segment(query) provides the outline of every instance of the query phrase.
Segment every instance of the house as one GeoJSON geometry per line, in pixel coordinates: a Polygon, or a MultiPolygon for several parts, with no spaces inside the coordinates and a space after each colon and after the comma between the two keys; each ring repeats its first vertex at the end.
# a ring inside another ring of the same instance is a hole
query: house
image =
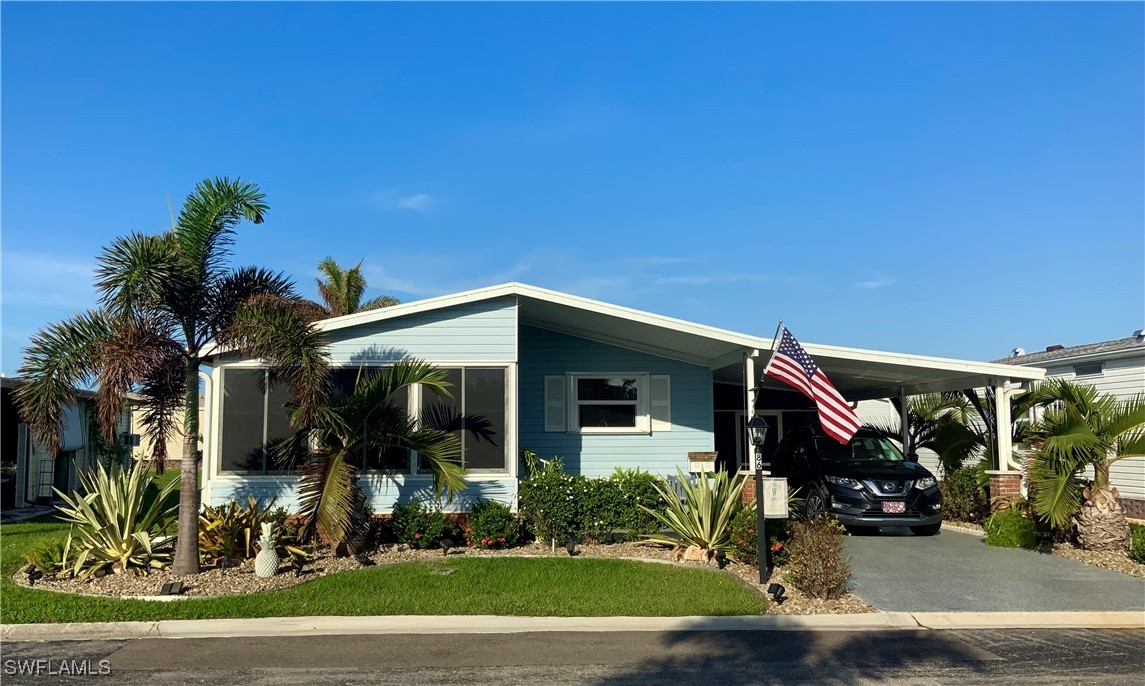
{"type": "MultiPolygon", "coordinates": [[[[1053,345],[1040,352],[1028,353],[1017,347],[1010,356],[997,362],[1012,365],[1045,368],[1047,378],[1060,378],[1094,386],[1098,391],[1124,400],[1145,393],[1145,332],[1138,330],[1129,337],[1096,343],[1068,347],[1053,345]]],[[[1111,465],[1110,482],[1119,490],[1121,503],[1128,517],[1145,520],[1145,456],[1121,460],[1111,465]]]]}
{"type": "MultiPolygon", "coordinates": [[[[22,382],[19,378],[0,378],[0,454],[4,470],[3,508],[50,503],[55,496],[53,489],[69,492],[78,488],[80,474],[92,468],[100,457],[100,445],[95,436],[95,393],[87,390],[72,390],[73,400],[65,405],[59,432],[59,450],[53,455],[31,437],[27,424],[20,417],[15,401],[15,391],[22,382]]],[[[131,434],[131,411],[126,407],[120,417],[118,431],[122,434],[131,434]]]]}
{"type": "MultiPolygon", "coordinates": [[[[455,409],[484,416],[493,424],[495,443],[478,443],[462,435],[469,488],[445,510],[465,510],[474,499],[494,499],[515,505],[520,470],[518,456],[524,448],[544,456],[561,456],[568,472],[601,477],[622,466],[668,475],[689,467],[689,453],[717,453],[720,466],[732,472],[749,467],[745,422],[750,407],[770,424],[764,455],[770,454],[784,431],[816,421],[814,409],[802,394],[760,373],[773,341],[517,283],[511,283],[325,320],[317,325],[328,337],[335,383],[343,383],[363,365],[386,365],[404,357],[423,358],[447,370],[455,389],[455,409]]],[[[279,505],[297,507],[296,477],[277,470],[263,446],[289,431],[286,388],[274,384],[261,362],[217,350],[209,360],[204,456],[204,503],[216,505],[241,497],[278,498],[279,505]]],[[[1042,378],[1042,369],[820,345],[804,346],[849,401],[987,386],[996,388],[1042,378]]],[[[383,456],[361,474],[361,485],[376,513],[388,512],[395,503],[430,497],[430,476],[420,469],[416,454],[383,456]]],[[[398,400],[414,416],[435,398],[415,387],[398,400]]]]}
{"type": "MultiPolygon", "coordinates": [[[[169,435],[165,443],[166,457],[163,465],[167,468],[180,468],[184,448],[183,444],[184,438],[182,427],[182,412],[180,408],[174,429],[169,435]]],[[[156,449],[156,442],[154,437],[148,432],[140,428],[139,434],[139,446],[132,451],[134,459],[153,462],[156,449]]],[[[132,414],[131,418],[132,426],[143,427],[142,417],[144,412],[143,406],[132,406],[132,414]]],[[[198,415],[200,427],[204,426],[205,414],[205,397],[200,394],[198,415]]],[[[200,433],[199,448],[202,449],[201,431],[200,433]]]]}

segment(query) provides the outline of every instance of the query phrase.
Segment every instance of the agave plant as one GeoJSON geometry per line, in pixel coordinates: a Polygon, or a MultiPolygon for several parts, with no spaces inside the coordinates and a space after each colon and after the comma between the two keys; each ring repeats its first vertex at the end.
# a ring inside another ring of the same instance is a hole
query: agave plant
{"type": "Polygon", "coordinates": [[[66,504],[59,508],[61,519],[71,524],[71,552],[74,556],[69,573],[83,577],[105,573],[143,572],[168,566],[172,558],[174,536],[165,534],[179,506],[170,497],[179,482],[170,481],[149,504],[145,494],[153,479],[146,471],[141,461],[128,471],[114,464],[110,472],[98,463],[94,471],[81,476],[81,491],[71,495],[55,490],[66,504]]]}
{"type": "Polygon", "coordinates": [[[645,536],[645,542],[672,546],[697,547],[710,559],[720,552],[730,551],[733,547],[729,529],[731,521],[742,507],[741,495],[744,484],[743,476],[729,477],[725,471],[699,477],[694,484],[677,468],[678,479],[683,493],[682,500],[673,488],[663,481],[654,485],[667,505],[662,511],[640,506],[672,533],[668,535],[660,533],[645,536]]]}

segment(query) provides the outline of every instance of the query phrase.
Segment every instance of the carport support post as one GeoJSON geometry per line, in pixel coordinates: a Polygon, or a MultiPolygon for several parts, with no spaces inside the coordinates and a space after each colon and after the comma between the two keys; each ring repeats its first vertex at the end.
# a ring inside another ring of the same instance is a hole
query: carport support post
{"type": "Polygon", "coordinates": [[[1011,471],[1012,431],[1012,425],[1010,401],[1010,395],[1006,388],[1006,380],[1002,381],[994,386],[995,408],[996,442],[995,446],[997,462],[996,468],[1000,471],[1011,471]]]}
{"type": "Polygon", "coordinates": [[[901,442],[904,455],[912,451],[913,446],[908,446],[909,432],[909,415],[907,403],[907,398],[904,387],[900,386],[898,395],[900,408],[900,420],[901,442]]]}

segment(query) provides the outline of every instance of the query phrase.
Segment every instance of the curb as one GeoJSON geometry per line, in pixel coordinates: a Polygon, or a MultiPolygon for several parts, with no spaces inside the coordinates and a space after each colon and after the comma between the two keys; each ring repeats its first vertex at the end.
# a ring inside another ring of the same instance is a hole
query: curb
{"type": "Polygon", "coordinates": [[[1145,629],[1145,612],[1014,612],[908,613],[879,613],[844,615],[780,615],[712,617],[546,617],[466,616],[294,617],[250,619],[182,620],[143,622],[3,625],[0,637],[5,641],[125,640],[144,638],[208,638],[330,635],[441,634],[549,632],[702,631],[776,631],[793,630],[814,631],[1066,628],[1145,629]]]}

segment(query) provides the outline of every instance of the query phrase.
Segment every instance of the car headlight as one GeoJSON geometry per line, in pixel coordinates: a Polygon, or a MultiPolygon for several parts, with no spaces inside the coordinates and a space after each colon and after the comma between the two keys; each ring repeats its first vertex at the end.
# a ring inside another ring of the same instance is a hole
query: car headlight
{"type": "Polygon", "coordinates": [[[921,490],[925,490],[934,487],[937,483],[935,478],[931,476],[927,476],[920,479],[915,482],[915,488],[921,490]]]}
{"type": "Polygon", "coordinates": [[[854,479],[847,477],[827,476],[826,478],[829,483],[840,486],[856,490],[860,490],[863,488],[860,482],[854,479]]]}

